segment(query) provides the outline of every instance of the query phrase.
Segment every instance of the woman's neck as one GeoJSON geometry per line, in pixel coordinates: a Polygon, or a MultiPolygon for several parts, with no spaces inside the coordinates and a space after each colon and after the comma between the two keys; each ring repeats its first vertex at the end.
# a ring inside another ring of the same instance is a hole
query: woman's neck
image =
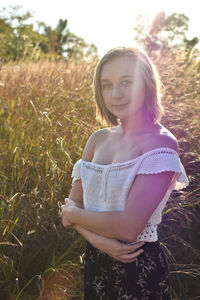
{"type": "Polygon", "coordinates": [[[119,129],[121,133],[122,136],[127,136],[152,132],[152,130],[154,130],[160,128],[159,122],[148,121],[148,119],[143,117],[136,116],[136,117],[129,118],[124,120],[120,120],[121,122],[120,126],[119,124],[119,129]]]}

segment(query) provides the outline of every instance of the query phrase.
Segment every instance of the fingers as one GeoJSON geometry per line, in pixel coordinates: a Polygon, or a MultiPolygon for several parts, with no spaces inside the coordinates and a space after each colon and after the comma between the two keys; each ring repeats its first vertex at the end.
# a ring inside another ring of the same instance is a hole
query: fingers
{"type": "Polygon", "coordinates": [[[63,199],[65,200],[65,205],[66,207],[70,205],[73,206],[78,206],[76,202],[77,201],[72,200],[68,198],[63,199]]]}
{"type": "Polygon", "coordinates": [[[61,217],[63,226],[68,228],[72,228],[74,224],[72,224],[69,220],[67,211],[68,205],[64,204],[66,205],[62,205],[61,208],[61,217]]]}
{"type": "Polygon", "coordinates": [[[68,205],[66,204],[62,205],[61,206],[61,213],[66,210],[67,210],[68,205]]]}
{"type": "Polygon", "coordinates": [[[133,244],[122,244],[121,243],[122,247],[120,246],[119,250],[119,254],[128,254],[134,252],[140,248],[146,243],[144,242],[137,242],[133,244]]]}
{"type": "Polygon", "coordinates": [[[72,206],[76,206],[76,204],[73,200],[66,198],[65,200],[65,204],[61,205],[61,211],[63,211],[67,210],[70,205],[72,206]],[[66,200],[67,199],[69,200],[66,200]]]}
{"type": "Polygon", "coordinates": [[[140,249],[136,251],[135,252],[119,256],[117,259],[118,260],[124,263],[130,263],[136,261],[139,255],[145,251],[142,249],[140,249]]]}
{"type": "Polygon", "coordinates": [[[140,254],[144,252],[144,250],[142,249],[140,249],[136,251],[135,252],[123,255],[120,257],[123,259],[131,260],[137,258],[140,254]]]}
{"type": "Polygon", "coordinates": [[[135,250],[139,248],[145,244],[145,241],[140,241],[142,242],[135,242],[131,244],[125,244],[126,248],[129,249],[127,248],[135,250]]]}

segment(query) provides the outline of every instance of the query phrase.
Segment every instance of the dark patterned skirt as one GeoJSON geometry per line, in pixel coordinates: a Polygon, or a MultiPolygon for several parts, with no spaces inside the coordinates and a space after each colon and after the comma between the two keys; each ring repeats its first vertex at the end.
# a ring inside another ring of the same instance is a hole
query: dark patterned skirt
{"type": "Polygon", "coordinates": [[[139,255],[137,261],[130,263],[122,263],[112,258],[103,252],[95,248],[89,243],[87,242],[85,259],[84,278],[84,299],[87,300],[152,300],[170,300],[170,287],[168,275],[168,268],[164,253],[159,242],[146,242],[142,247],[145,251],[139,255]]]}

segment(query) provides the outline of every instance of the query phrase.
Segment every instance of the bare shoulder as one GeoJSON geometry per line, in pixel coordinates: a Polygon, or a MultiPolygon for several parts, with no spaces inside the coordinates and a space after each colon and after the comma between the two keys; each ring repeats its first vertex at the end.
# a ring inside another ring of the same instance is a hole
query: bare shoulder
{"type": "Polygon", "coordinates": [[[167,147],[171,148],[176,151],[178,152],[179,151],[179,147],[177,139],[171,135],[167,135],[168,134],[164,135],[158,135],[157,139],[156,139],[155,143],[157,143],[158,147],[167,147]]]}
{"type": "Polygon", "coordinates": [[[178,142],[175,136],[167,129],[163,127],[163,128],[160,132],[153,135],[151,137],[148,142],[149,143],[145,143],[145,147],[144,152],[145,152],[158,148],[162,147],[166,147],[170,148],[174,150],[178,153],[179,151],[179,147],[178,142]]]}
{"type": "Polygon", "coordinates": [[[91,134],[87,142],[83,151],[82,158],[83,160],[90,161],[92,160],[96,146],[107,137],[110,132],[109,128],[105,128],[97,130],[91,134]]]}

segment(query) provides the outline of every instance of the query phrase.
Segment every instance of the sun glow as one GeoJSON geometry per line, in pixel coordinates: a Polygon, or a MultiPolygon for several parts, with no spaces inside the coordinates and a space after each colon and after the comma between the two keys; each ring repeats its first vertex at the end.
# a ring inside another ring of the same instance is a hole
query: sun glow
{"type": "MultiPolygon", "coordinates": [[[[109,1],[105,0],[98,1],[88,0],[65,1],[65,0],[52,1],[48,3],[48,10],[45,1],[35,0],[21,0],[20,3],[23,7],[25,11],[30,10],[34,12],[34,21],[43,21],[48,25],[55,27],[57,25],[59,18],[68,19],[68,27],[70,31],[83,38],[84,38],[87,43],[93,43],[98,47],[100,57],[111,48],[118,46],[133,46],[134,42],[134,28],[136,24],[136,19],[139,14],[142,14],[150,24],[158,13],[163,12],[168,16],[173,13],[184,14],[189,18],[189,26],[188,39],[199,35],[199,16],[198,1],[194,0],[186,1],[179,0],[171,1],[172,0],[165,1],[151,0],[153,1],[141,0],[136,2],[131,0],[118,1],[114,0],[109,1]]],[[[1,6],[6,7],[10,5],[19,5],[19,0],[1,0],[1,6]]]]}

